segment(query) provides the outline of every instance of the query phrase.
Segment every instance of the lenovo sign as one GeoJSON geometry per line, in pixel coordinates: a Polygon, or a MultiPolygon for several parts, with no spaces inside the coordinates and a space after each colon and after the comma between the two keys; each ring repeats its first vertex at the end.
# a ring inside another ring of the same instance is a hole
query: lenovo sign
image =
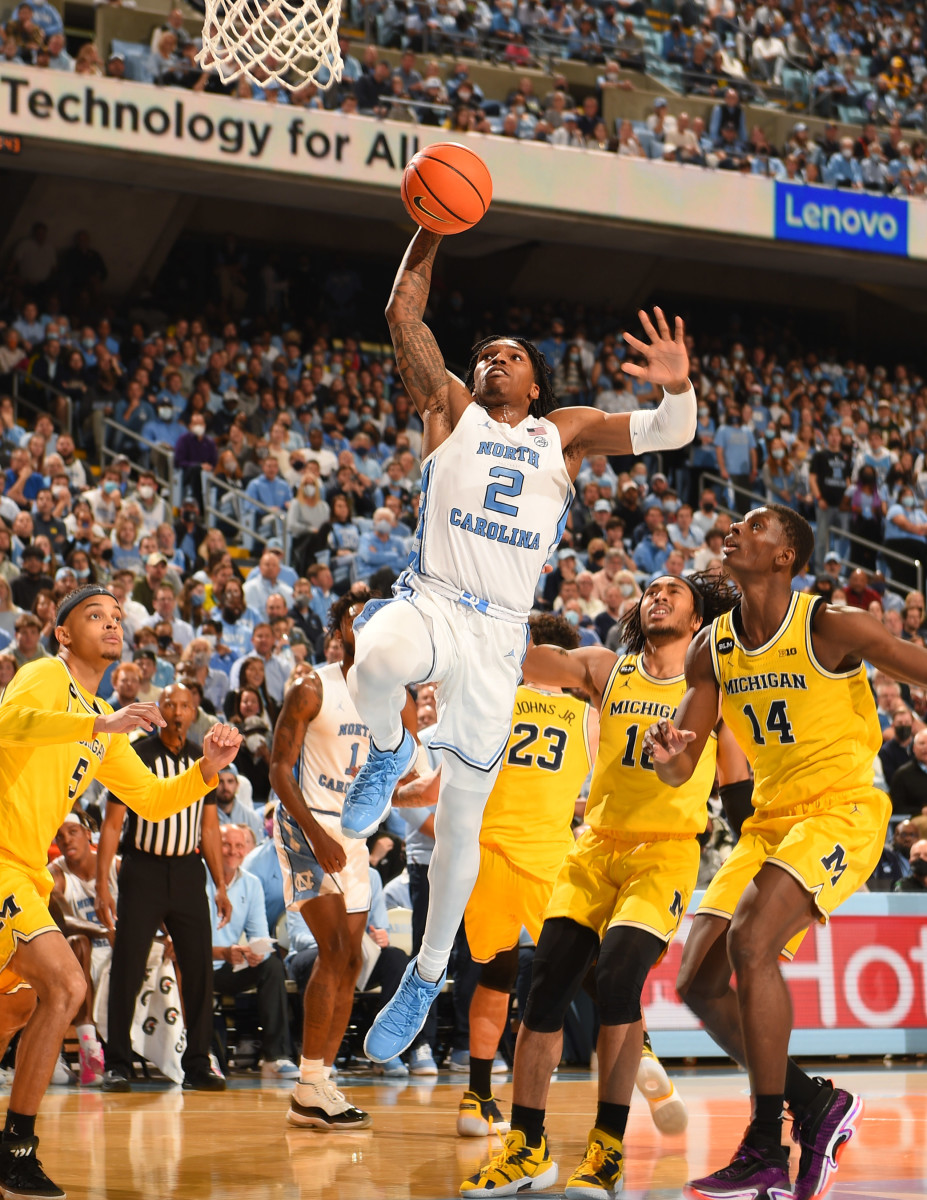
{"type": "Polygon", "coordinates": [[[908,255],[908,202],[861,192],[778,183],[775,187],[775,235],[778,239],[902,256],[908,255]]]}

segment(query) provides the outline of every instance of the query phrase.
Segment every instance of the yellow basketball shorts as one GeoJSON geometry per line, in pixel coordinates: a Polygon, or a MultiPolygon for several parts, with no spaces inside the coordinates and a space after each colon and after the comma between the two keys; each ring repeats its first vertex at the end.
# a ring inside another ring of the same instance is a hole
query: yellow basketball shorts
{"type": "MultiPolygon", "coordinates": [[[[743,893],[765,863],[771,862],[787,871],[810,893],[821,923],[868,879],[882,854],[891,808],[889,797],[878,788],[828,793],[791,811],[767,815],[758,811],[744,823],[739,842],[708,886],[698,912],[731,918],[743,893]]],[[[781,955],[791,960],[805,936],[805,930],[790,940],[781,955]]]]}
{"type": "Polygon", "coordinates": [[[465,911],[465,928],[471,956],[475,962],[488,962],[498,954],[517,945],[522,927],[526,929],[535,944],[540,933],[545,910],[551,895],[552,880],[539,880],[519,870],[500,851],[481,844],[479,874],[465,911]]]}
{"type": "Polygon", "coordinates": [[[643,842],[608,836],[589,828],[582,834],[566,857],[555,882],[545,918],[566,917],[594,930],[601,940],[609,927],[620,925],[634,926],[652,933],[667,944],[671,941],[688,906],[696,883],[699,864],[699,846],[694,837],[657,839],[643,842]]]}
{"type": "Polygon", "coordinates": [[[59,930],[46,905],[53,885],[50,875],[44,870],[39,874],[31,874],[23,868],[0,860],[0,994],[8,994],[28,985],[10,964],[13,957],[20,945],[43,933],[59,930]]]}

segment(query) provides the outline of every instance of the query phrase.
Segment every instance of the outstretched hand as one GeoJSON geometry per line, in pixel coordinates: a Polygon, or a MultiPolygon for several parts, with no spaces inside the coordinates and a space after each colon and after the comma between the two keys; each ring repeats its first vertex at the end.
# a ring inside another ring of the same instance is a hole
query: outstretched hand
{"type": "Polygon", "coordinates": [[[93,726],[93,734],[108,733],[106,734],[128,733],[140,728],[149,733],[155,727],[163,727],[167,724],[156,703],[132,703],[109,714],[97,717],[93,726]]]}
{"type": "Polygon", "coordinates": [[[204,739],[201,768],[205,780],[209,780],[234,761],[242,741],[242,734],[233,726],[219,723],[208,729],[204,739]]]}
{"type": "Polygon", "coordinates": [[[623,335],[626,342],[646,359],[645,365],[630,362],[621,364],[625,373],[655,385],[666,387],[669,392],[678,393],[686,391],[689,362],[689,358],[685,343],[685,328],[682,318],[675,317],[675,332],[671,331],[663,312],[659,307],[654,307],[655,327],[645,310],[638,311],[643,329],[649,340],[649,344],[627,332],[623,335]]]}
{"type": "Polygon", "coordinates": [[[643,749],[655,762],[666,763],[679,756],[696,736],[695,732],[677,729],[670,720],[664,719],[649,728],[645,733],[643,741],[643,749]]]}

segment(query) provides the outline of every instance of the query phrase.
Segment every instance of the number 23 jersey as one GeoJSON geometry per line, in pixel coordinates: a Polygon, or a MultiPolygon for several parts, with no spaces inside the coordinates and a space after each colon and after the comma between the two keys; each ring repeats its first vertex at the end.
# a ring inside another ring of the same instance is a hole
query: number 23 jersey
{"type": "Polygon", "coordinates": [[[710,646],[714,673],[720,689],[722,717],[751,763],[755,776],[753,802],[757,810],[794,809],[825,794],[873,786],[874,760],[883,740],[864,665],[842,673],[825,671],[814,655],[811,630],[816,607],[822,598],[794,592],[784,620],[769,642],[753,651],[743,647],[732,618],[738,607],[716,619],[711,627],[710,646]]]}
{"type": "Polygon", "coordinates": [[[562,534],[574,490],[564,462],[559,433],[552,421],[529,416],[515,427],[494,420],[475,401],[465,409],[452,433],[423,461],[420,516],[409,567],[425,580],[471,594],[524,617],[531,608],[540,573],[562,534]]]}

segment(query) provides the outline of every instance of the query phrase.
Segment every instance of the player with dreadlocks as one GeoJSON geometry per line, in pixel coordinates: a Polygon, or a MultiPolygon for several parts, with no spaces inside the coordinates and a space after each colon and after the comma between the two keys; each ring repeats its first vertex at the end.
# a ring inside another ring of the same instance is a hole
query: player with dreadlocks
{"type": "MultiPolygon", "coordinates": [[[[462,1197],[496,1196],[553,1185],[559,1172],[549,1153],[543,1124],[551,1073],[560,1060],[564,1019],[592,964],[601,1025],[598,1040],[598,1109],[585,1156],[566,1184],[566,1197],[614,1196],[622,1187],[624,1160],[623,1142],[632,1092],[645,1049],[640,995],[649,972],[665,953],[693,894],[699,866],[699,836],[707,825],[707,803],[717,768],[722,777],[740,771],[741,752],[723,726],[715,730],[685,791],[661,785],[642,746],[643,736],[656,714],[672,715],[685,693],[685,657],[695,633],[733,605],[738,596],[723,577],[704,575],[659,577],[646,588],[637,606],[623,619],[622,638],[628,650],[619,656],[601,647],[567,650],[554,646],[530,647],[524,669],[539,686],[557,686],[586,692],[600,712],[600,741],[585,814],[586,828],[568,853],[556,879],[537,946],[530,989],[516,1046],[511,1124],[500,1153],[460,1187],[462,1197]]],[[[678,1102],[668,1080],[664,1097],[649,1097],[653,1108],[678,1102]]]]}
{"type": "Polygon", "coordinates": [[[396,781],[408,771],[416,752],[413,740],[404,734],[399,717],[407,684],[438,679],[438,722],[431,746],[443,752],[428,914],[421,948],[393,999],[378,1014],[364,1045],[373,1061],[388,1061],[410,1046],[442,986],[452,945],[479,868],[481,817],[505,751],[527,637],[527,618],[544,565],[559,541],[573,497],[573,483],[587,454],[641,454],[686,445],[695,433],[696,409],[681,318],[671,331],[661,311],[640,315],[648,341],[624,334],[640,361],[624,364],[625,372],[664,389],[664,399],[655,411],[613,414],[586,407],[554,408],[548,373],[538,352],[520,339],[497,335],[478,344],[466,384],[449,372],[433,335],[423,321],[440,236],[418,230],[398,271],[386,313],[402,381],[424,424],[420,519],[408,567],[396,584],[393,600],[369,606],[357,628],[356,661],[347,681],[354,703],[371,731],[370,754],[345,800],[341,825],[348,837],[365,838],[385,817],[396,781]]]}
{"type": "MultiPolygon", "coordinates": [[[[369,864],[366,843],[344,839],[340,826],[341,804],[354,773],[367,758],[369,731],[355,710],[345,683],[355,652],[353,623],[372,596],[368,589],[356,586],[331,606],[330,633],[343,644],[343,661],[318,667],[289,687],[275,730],[270,767],[270,782],[280,801],[274,817],[274,838],[282,873],[287,908],[300,912],[318,945],[318,954],[305,993],[300,1078],[293,1091],[286,1120],[294,1126],[326,1130],[360,1129],[370,1125],[370,1117],[350,1103],[331,1080],[331,1068],[349,1020],[356,983],[362,962],[362,941],[370,905],[369,864]]],[[[408,697],[402,716],[412,737],[417,730],[414,702],[408,697]]]]}

